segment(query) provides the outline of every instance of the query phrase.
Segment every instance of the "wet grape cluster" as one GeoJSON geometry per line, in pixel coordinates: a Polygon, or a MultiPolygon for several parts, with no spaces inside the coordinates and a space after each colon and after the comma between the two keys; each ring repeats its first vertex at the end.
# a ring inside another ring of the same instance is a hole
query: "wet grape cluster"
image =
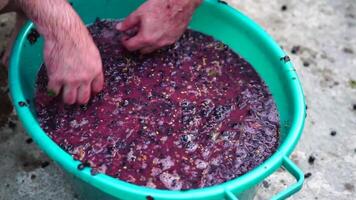
{"type": "Polygon", "coordinates": [[[82,163],[78,168],[92,167],[92,174],[104,173],[128,182],[153,188],[176,190],[183,190],[206,187],[222,183],[242,175],[259,165],[274,153],[278,145],[279,135],[279,118],[274,101],[266,86],[251,65],[225,45],[209,36],[189,29],[175,44],[148,55],[127,52],[120,42],[122,36],[133,33],[120,33],[115,30],[115,21],[97,20],[89,29],[101,54],[104,69],[105,81],[104,90],[92,98],[87,105],[64,105],[59,97],[52,97],[47,94],[47,79],[45,67],[41,68],[37,79],[36,108],[39,123],[45,132],[62,148],[82,163]]]}

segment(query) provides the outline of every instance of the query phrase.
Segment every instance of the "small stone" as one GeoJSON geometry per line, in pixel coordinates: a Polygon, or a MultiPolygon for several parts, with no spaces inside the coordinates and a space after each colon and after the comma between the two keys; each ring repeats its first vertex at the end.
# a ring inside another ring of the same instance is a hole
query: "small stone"
{"type": "Polygon", "coordinates": [[[312,176],[312,173],[309,172],[304,175],[304,176],[306,179],[312,176]]]}
{"type": "Polygon", "coordinates": [[[353,184],[349,183],[345,183],[344,186],[345,189],[352,192],[355,191],[355,186],[353,184]]]}
{"type": "Polygon", "coordinates": [[[280,182],[281,183],[284,185],[286,185],[286,183],[284,179],[281,179],[280,182]]]}
{"type": "Polygon", "coordinates": [[[41,168],[45,168],[51,164],[47,161],[43,161],[41,164],[41,168]]]}
{"type": "Polygon", "coordinates": [[[270,184],[269,182],[264,180],[262,183],[263,187],[265,188],[269,188],[270,184]]]}
{"type": "Polygon", "coordinates": [[[334,130],[330,132],[331,137],[332,136],[336,136],[337,132],[334,130]]]}
{"type": "Polygon", "coordinates": [[[30,178],[32,179],[30,180],[34,180],[36,177],[35,173],[34,175],[33,173],[30,178]]]}
{"type": "Polygon", "coordinates": [[[291,53],[294,54],[298,54],[300,50],[300,46],[293,46],[291,50],[291,53]]]}
{"type": "Polygon", "coordinates": [[[343,50],[343,52],[349,54],[353,54],[354,53],[353,49],[346,47],[344,47],[343,50]]]}
{"type": "Polygon", "coordinates": [[[17,124],[12,121],[9,121],[8,123],[8,127],[13,130],[16,128],[17,124]]]}
{"type": "Polygon", "coordinates": [[[309,67],[310,65],[310,63],[306,61],[304,62],[303,63],[304,68],[305,67],[309,67]]]}
{"type": "Polygon", "coordinates": [[[314,164],[316,158],[312,155],[310,155],[308,161],[309,164],[312,165],[314,164]]]}
{"type": "Polygon", "coordinates": [[[335,81],[334,84],[334,86],[338,86],[340,83],[337,81],[335,81]]]}
{"type": "Polygon", "coordinates": [[[28,138],[27,140],[26,138],[26,143],[29,144],[30,144],[34,141],[33,140],[32,138],[28,138]]]}
{"type": "Polygon", "coordinates": [[[356,104],[353,104],[353,110],[356,110],[356,104]]]}
{"type": "Polygon", "coordinates": [[[281,8],[282,11],[286,11],[288,9],[287,5],[282,5],[281,8]]]}

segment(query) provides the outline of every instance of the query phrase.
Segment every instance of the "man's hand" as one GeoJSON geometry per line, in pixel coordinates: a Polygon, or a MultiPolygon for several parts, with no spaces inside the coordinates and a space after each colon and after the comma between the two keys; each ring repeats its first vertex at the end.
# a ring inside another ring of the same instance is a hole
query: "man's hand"
{"type": "Polygon", "coordinates": [[[79,104],[84,104],[88,102],[91,95],[91,91],[94,93],[98,93],[103,88],[104,76],[103,78],[101,58],[100,55],[87,30],[82,30],[68,33],[58,38],[53,38],[50,36],[45,39],[44,57],[47,70],[47,74],[49,79],[48,86],[49,93],[59,94],[62,90],[63,101],[68,104],[78,103],[79,104]]]}
{"type": "Polygon", "coordinates": [[[18,9],[22,10],[23,13],[35,23],[39,32],[45,38],[44,58],[47,69],[49,81],[48,86],[49,94],[53,94],[57,95],[62,91],[63,101],[68,104],[72,104],[76,103],[83,104],[87,103],[90,97],[91,92],[96,93],[102,90],[104,82],[101,59],[99,52],[92,39],[87,29],[79,17],[68,3],[64,0],[14,0],[18,9]]]}
{"type": "Polygon", "coordinates": [[[134,12],[130,15],[121,23],[116,26],[119,31],[127,31],[133,28],[138,28],[138,31],[136,35],[130,38],[123,38],[123,44],[128,50],[133,51],[139,50],[142,53],[149,53],[164,46],[172,44],[181,36],[187,27],[194,11],[201,2],[201,0],[149,0],[143,4],[134,12]]]}

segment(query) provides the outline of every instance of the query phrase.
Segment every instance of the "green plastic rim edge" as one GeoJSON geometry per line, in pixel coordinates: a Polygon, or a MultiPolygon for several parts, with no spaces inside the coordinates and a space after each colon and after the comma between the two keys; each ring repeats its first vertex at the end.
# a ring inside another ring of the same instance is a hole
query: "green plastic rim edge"
{"type": "MultiPolygon", "coordinates": [[[[93,177],[90,173],[90,169],[87,168],[82,171],[78,171],[77,167],[80,162],[75,160],[48,137],[40,127],[27,106],[21,106],[16,102],[26,102],[26,98],[19,83],[19,56],[22,49],[22,45],[26,39],[26,35],[34,25],[29,21],[20,32],[13,46],[10,62],[9,82],[11,95],[14,106],[25,129],[32,137],[45,153],[68,172],[78,177],[82,180],[115,197],[120,198],[117,191],[125,191],[128,199],[138,199],[137,194],[158,198],[176,200],[195,198],[200,199],[216,196],[216,194],[225,194],[225,198],[230,199],[238,199],[234,196],[249,188],[253,187],[282,166],[286,168],[296,178],[297,183],[287,188],[276,196],[273,199],[283,199],[293,194],[301,189],[304,178],[300,170],[288,157],[294,149],[301,136],[304,125],[306,114],[304,94],[299,80],[291,62],[285,62],[284,69],[289,76],[297,78],[292,82],[292,95],[296,100],[292,107],[295,111],[290,130],[282,145],[278,149],[272,156],[259,166],[242,176],[227,182],[218,185],[200,189],[194,189],[186,191],[173,191],[153,189],[128,183],[111,177],[104,174],[99,174],[93,177]]],[[[253,29],[270,47],[275,55],[282,57],[287,56],[277,44],[262,28],[246,16],[227,5],[223,3],[219,3],[215,0],[206,0],[205,4],[214,4],[214,6],[223,6],[224,11],[241,19],[253,29]]]]}

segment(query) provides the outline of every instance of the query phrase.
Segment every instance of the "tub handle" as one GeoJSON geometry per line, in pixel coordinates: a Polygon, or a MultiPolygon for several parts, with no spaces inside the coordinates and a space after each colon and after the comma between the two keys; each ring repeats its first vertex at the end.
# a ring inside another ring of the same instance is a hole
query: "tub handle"
{"type": "MultiPolygon", "coordinates": [[[[299,191],[302,187],[304,180],[304,174],[293,161],[286,156],[284,156],[282,162],[281,166],[285,168],[296,180],[297,182],[294,184],[288,187],[284,190],[271,197],[271,200],[282,200],[287,198],[299,191]]],[[[225,199],[230,200],[238,200],[238,198],[230,191],[225,191],[225,199]]]]}
{"type": "Polygon", "coordinates": [[[299,191],[302,187],[304,180],[304,174],[299,168],[291,159],[286,156],[284,156],[283,159],[282,166],[295,178],[297,182],[292,185],[288,187],[284,190],[278,193],[270,199],[275,200],[282,200],[287,198],[299,191]]]}
{"type": "Polygon", "coordinates": [[[225,199],[228,200],[238,200],[238,198],[230,191],[226,190],[225,193],[225,199]]]}

